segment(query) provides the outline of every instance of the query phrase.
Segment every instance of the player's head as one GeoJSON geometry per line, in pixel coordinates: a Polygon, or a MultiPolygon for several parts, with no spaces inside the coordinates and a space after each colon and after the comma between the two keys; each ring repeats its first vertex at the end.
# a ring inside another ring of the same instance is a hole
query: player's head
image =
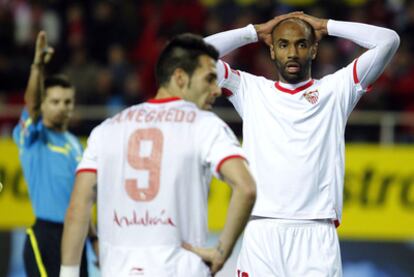
{"type": "Polygon", "coordinates": [[[315,31],[311,25],[305,21],[298,18],[288,18],[278,23],[274,28],[272,32],[272,36],[273,44],[271,48],[271,56],[277,67],[280,80],[289,83],[296,83],[310,79],[312,60],[316,57],[317,49],[317,44],[315,31]]]}
{"type": "Polygon", "coordinates": [[[171,94],[179,96],[188,101],[194,102],[200,109],[211,109],[216,97],[220,96],[221,91],[217,84],[216,62],[218,58],[218,52],[214,47],[204,42],[202,37],[192,34],[180,34],[173,38],[161,53],[156,66],[156,75],[160,88],[167,90],[171,94]]]}
{"type": "Polygon", "coordinates": [[[74,107],[75,97],[75,92],[74,88],[66,76],[62,75],[54,75],[47,77],[44,81],[44,92],[42,101],[41,106],[41,110],[44,124],[48,127],[61,131],[66,130],[68,122],[72,115],[74,107]]]}

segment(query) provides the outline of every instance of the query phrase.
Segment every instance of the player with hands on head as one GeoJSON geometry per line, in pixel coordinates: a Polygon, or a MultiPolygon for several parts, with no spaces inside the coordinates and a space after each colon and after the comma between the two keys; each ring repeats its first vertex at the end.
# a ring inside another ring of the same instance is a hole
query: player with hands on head
{"type": "MultiPolygon", "coordinates": [[[[28,276],[58,276],[60,268],[60,245],[65,213],[68,206],[73,185],[75,171],[82,154],[82,148],[77,138],[68,131],[68,124],[74,109],[75,92],[74,88],[65,76],[60,75],[44,76],[45,67],[50,61],[55,51],[48,43],[45,31],[40,31],[36,39],[34,60],[31,66],[29,81],[24,96],[25,106],[18,124],[13,131],[13,138],[19,149],[19,156],[27,184],[32,205],[36,220],[33,226],[27,230],[27,235],[23,253],[25,269],[28,276]]],[[[85,251],[83,253],[81,272],[83,276],[88,276],[85,251]]],[[[94,236],[94,230],[91,224],[90,234],[94,236]]]]}
{"type": "Polygon", "coordinates": [[[378,78],[397,50],[400,36],[393,30],[360,23],[322,19],[298,12],[278,16],[265,23],[219,33],[205,38],[206,42],[210,43],[218,49],[221,57],[242,46],[261,40],[269,46],[270,56],[277,68],[278,82],[233,69],[220,59],[217,66],[219,84],[243,120],[243,146],[257,184],[257,200],[245,232],[237,267],[237,276],[342,276],[342,270],[338,237],[335,227],[341,223],[343,198],[345,146],[344,135],[347,119],[360,98],[369,91],[372,83],[378,78]],[[343,68],[318,80],[311,78],[311,63],[317,57],[318,41],[327,35],[348,39],[368,50],[343,68]]]}
{"type": "Polygon", "coordinates": [[[159,86],[155,99],[129,107],[95,127],[88,139],[88,144],[78,169],[74,189],[66,216],[62,246],[61,277],[78,276],[81,248],[84,242],[90,217],[88,211],[92,206],[97,190],[98,228],[100,244],[100,264],[102,276],[128,276],[133,275],[148,276],[199,277],[213,275],[220,270],[231,253],[235,243],[247,222],[255,201],[256,189],[239,143],[232,131],[223,121],[209,111],[221,91],[217,84],[216,64],[218,56],[217,50],[204,42],[202,38],[191,34],[184,34],[173,38],[161,53],[155,70],[159,86]],[[213,174],[231,185],[232,191],[226,222],[216,247],[205,248],[207,233],[207,207],[208,187],[213,174]]]}

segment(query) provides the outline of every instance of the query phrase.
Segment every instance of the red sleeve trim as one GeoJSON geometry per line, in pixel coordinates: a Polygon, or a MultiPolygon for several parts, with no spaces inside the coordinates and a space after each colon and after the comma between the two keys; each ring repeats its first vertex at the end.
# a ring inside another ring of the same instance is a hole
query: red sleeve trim
{"type": "Polygon", "coordinates": [[[216,168],[216,172],[220,172],[221,167],[224,163],[226,161],[230,159],[239,158],[245,160],[246,160],[246,158],[240,155],[232,155],[228,156],[222,159],[218,164],[216,168]]]}
{"type": "Polygon", "coordinates": [[[76,174],[83,173],[81,172],[86,172],[97,173],[97,169],[87,168],[82,168],[84,169],[80,169],[76,171],[76,174]]]}
{"type": "Polygon", "coordinates": [[[222,94],[227,97],[231,97],[233,94],[234,93],[230,90],[226,88],[222,88],[222,94]]]}
{"type": "Polygon", "coordinates": [[[357,63],[358,59],[357,58],[354,62],[353,71],[353,79],[355,84],[358,84],[359,82],[359,80],[357,74],[357,63]]]}
{"type": "Polygon", "coordinates": [[[339,220],[335,219],[337,220],[334,220],[334,224],[336,228],[338,228],[340,224],[339,220]]]}
{"type": "MultiPolygon", "coordinates": [[[[353,79],[355,84],[358,84],[360,82],[357,75],[357,63],[358,59],[356,59],[354,63],[353,70],[353,79]]],[[[372,84],[370,85],[365,89],[367,91],[365,92],[370,92],[372,89],[372,84]]]]}
{"type": "Polygon", "coordinates": [[[228,79],[229,71],[228,66],[224,61],[223,64],[225,69],[225,73],[224,78],[227,79],[228,79]]]}

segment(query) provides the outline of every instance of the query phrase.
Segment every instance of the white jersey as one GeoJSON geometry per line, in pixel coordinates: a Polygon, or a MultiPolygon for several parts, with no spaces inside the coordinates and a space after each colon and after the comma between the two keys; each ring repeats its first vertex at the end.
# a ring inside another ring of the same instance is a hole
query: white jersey
{"type": "MultiPolygon", "coordinates": [[[[217,68],[220,85],[228,96],[243,120],[243,146],[249,159],[250,167],[257,183],[257,198],[253,211],[253,215],[278,218],[299,219],[335,219],[340,221],[342,212],[344,173],[344,132],[347,119],[359,99],[368,89],[370,84],[377,79],[398,48],[399,40],[398,34],[391,30],[364,24],[329,20],[327,26],[329,35],[350,39],[361,46],[370,49],[346,67],[319,80],[309,80],[296,85],[283,84],[246,73],[233,70],[226,64],[220,61],[217,68]]],[[[243,45],[257,41],[257,35],[254,27],[250,25],[246,27],[217,34],[205,39],[219,49],[221,56],[243,45]]]]}
{"type": "MultiPolygon", "coordinates": [[[[180,247],[183,241],[200,247],[205,243],[207,235],[207,196],[212,173],[218,177],[221,164],[228,158],[244,156],[238,141],[228,126],[213,113],[200,110],[193,103],[175,98],[170,99],[152,100],[145,103],[133,106],[105,121],[93,130],[88,140],[88,145],[77,171],[96,171],[98,188],[98,228],[101,251],[108,252],[112,250],[141,248],[173,246],[180,247]]],[[[107,253],[100,253],[102,258],[107,253]]]]}
{"type": "Polygon", "coordinates": [[[339,219],[341,215],[344,171],[344,132],[347,119],[357,102],[365,91],[354,77],[355,62],[331,75],[326,76],[320,80],[309,80],[297,85],[295,90],[277,82],[243,72],[231,70],[227,64],[222,63],[225,68],[225,77],[221,84],[243,120],[243,147],[249,160],[251,169],[257,183],[257,199],[252,215],[277,218],[304,219],[321,219],[326,218],[339,219]]]}

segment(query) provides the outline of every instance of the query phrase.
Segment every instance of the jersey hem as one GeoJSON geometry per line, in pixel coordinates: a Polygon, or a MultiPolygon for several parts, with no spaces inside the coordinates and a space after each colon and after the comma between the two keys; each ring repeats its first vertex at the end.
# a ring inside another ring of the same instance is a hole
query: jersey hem
{"type": "Polygon", "coordinates": [[[265,217],[287,219],[302,219],[306,220],[315,219],[331,219],[336,220],[338,219],[335,213],[303,213],[301,214],[297,213],[293,214],[289,213],[280,213],[260,212],[253,212],[252,215],[253,216],[265,217]]]}
{"type": "Polygon", "coordinates": [[[83,168],[81,169],[80,169],[76,171],[76,175],[80,173],[85,172],[97,173],[97,169],[91,168],[83,168]]]}
{"type": "Polygon", "coordinates": [[[219,173],[222,165],[223,165],[225,161],[230,160],[228,159],[239,158],[245,160],[246,160],[246,158],[240,155],[231,155],[229,156],[228,156],[222,159],[218,164],[216,168],[216,172],[219,173]]]}

